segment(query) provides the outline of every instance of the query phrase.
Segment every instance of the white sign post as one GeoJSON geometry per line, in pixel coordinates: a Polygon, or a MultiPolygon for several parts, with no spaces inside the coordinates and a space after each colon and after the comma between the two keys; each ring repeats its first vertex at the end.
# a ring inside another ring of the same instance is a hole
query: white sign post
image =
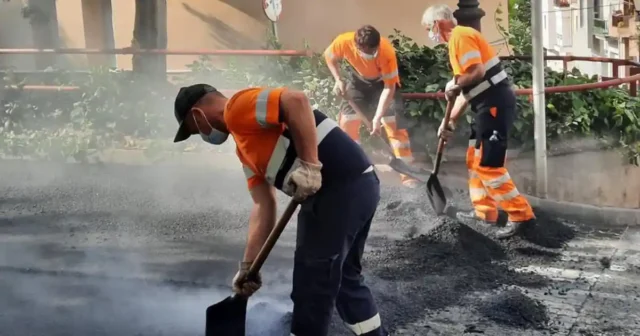
{"type": "Polygon", "coordinates": [[[278,41],[278,35],[276,22],[277,22],[282,11],[282,0],[262,0],[263,4],[264,12],[268,19],[272,22],[272,27],[274,36],[278,41]]]}

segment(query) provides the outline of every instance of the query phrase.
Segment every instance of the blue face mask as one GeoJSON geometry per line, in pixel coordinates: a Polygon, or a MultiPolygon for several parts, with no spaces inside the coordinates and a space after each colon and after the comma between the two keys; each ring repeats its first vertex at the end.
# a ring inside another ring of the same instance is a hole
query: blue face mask
{"type": "Polygon", "coordinates": [[[196,120],[194,116],[194,120],[196,123],[196,127],[198,127],[199,133],[201,137],[204,141],[213,145],[220,145],[224,143],[228,138],[229,134],[224,132],[222,132],[213,127],[209,124],[211,131],[208,135],[202,132],[197,125],[198,125],[196,120]]]}
{"type": "Polygon", "coordinates": [[[201,133],[200,134],[203,140],[204,141],[213,145],[220,145],[224,143],[228,138],[229,134],[219,131],[216,129],[212,127],[212,132],[208,135],[201,133]]]}

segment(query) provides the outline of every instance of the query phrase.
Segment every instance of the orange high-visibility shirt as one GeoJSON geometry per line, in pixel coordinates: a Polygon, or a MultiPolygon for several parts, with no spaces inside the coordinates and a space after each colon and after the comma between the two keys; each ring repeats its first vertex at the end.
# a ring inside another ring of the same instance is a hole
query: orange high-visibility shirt
{"type": "Polygon", "coordinates": [[[496,58],[496,54],[492,46],[485,39],[480,32],[470,27],[460,26],[456,26],[452,31],[448,44],[449,48],[449,56],[454,75],[456,76],[464,74],[473,64],[486,64],[493,59],[496,58]]]}
{"type": "Polygon", "coordinates": [[[343,59],[347,61],[356,72],[362,77],[368,80],[383,80],[386,86],[400,85],[400,80],[398,72],[398,67],[396,53],[395,49],[390,41],[382,36],[377,56],[373,59],[369,59],[362,56],[355,43],[355,32],[348,32],[337,36],[325,51],[324,55],[327,62],[343,59]]]}
{"type": "Polygon", "coordinates": [[[268,89],[260,88],[249,88],[238,92],[229,99],[225,107],[224,120],[230,133],[236,142],[236,153],[243,165],[249,188],[250,189],[266,181],[267,177],[274,176],[280,167],[270,167],[269,163],[285,127],[280,120],[280,97],[285,88],[268,89]]]}

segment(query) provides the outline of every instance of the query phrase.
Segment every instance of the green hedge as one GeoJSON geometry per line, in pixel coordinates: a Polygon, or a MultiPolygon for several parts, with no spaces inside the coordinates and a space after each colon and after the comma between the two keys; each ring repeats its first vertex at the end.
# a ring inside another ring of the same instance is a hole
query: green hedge
{"type": "MultiPolygon", "coordinates": [[[[174,78],[172,83],[162,83],[127,73],[98,69],[94,70],[85,78],[75,78],[68,73],[58,72],[48,77],[56,77],[56,84],[80,86],[79,92],[29,92],[19,89],[25,83],[9,72],[5,77],[5,83],[17,85],[17,89],[5,91],[1,97],[3,103],[1,140],[4,153],[18,156],[73,157],[80,158],[93,151],[133,142],[140,139],[157,139],[169,146],[176,125],[171,112],[176,85],[205,81],[223,88],[234,89],[249,86],[287,86],[305,90],[314,106],[333,116],[337,113],[338,100],[332,93],[333,81],[321,54],[306,58],[294,57],[290,58],[258,57],[232,59],[221,69],[205,56],[190,66],[194,73],[174,78]]],[[[547,95],[547,133],[550,141],[569,136],[596,136],[608,139],[622,149],[631,162],[638,163],[640,150],[640,99],[629,96],[625,90],[617,88],[547,95]]],[[[397,49],[403,92],[440,92],[451,77],[446,47],[429,48],[420,46],[397,30],[391,38],[397,49]]],[[[408,100],[406,112],[417,125],[428,125],[427,131],[434,131],[443,114],[444,106],[443,101],[429,100],[408,100]]],[[[527,97],[519,97],[520,114],[512,138],[525,147],[533,143],[533,111],[527,97]]],[[[597,80],[580,74],[577,70],[565,74],[546,69],[546,86],[589,83],[597,80]]],[[[521,61],[508,61],[505,68],[518,87],[531,87],[531,64],[521,61]]]]}

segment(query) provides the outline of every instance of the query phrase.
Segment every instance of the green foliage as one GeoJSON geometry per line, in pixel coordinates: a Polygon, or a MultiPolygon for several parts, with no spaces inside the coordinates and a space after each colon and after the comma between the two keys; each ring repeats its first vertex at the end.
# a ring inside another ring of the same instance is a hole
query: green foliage
{"type": "MultiPolygon", "coordinates": [[[[11,155],[82,159],[89,154],[105,148],[131,146],[142,139],[157,152],[159,147],[152,142],[172,145],[171,140],[176,128],[172,110],[173,99],[179,85],[207,82],[222,89],[238,89],[250,86],[286,86],[302,90],[309,96],[313,106],[333,116],[337,114],[338,99],[332,94],[333,81],[321,54],[310,57],[237,57],[220,64],[219,60],[204,57],[190,66],[193,72],[172,79],[171,83],[150,82],[132,74],[97,68],[84,78],[61,72],[49,74],[59,85],[75,85],[81,88],[76,92],[31,92],[20,89],[25,82],[8,72],[4,82],[16,87],[1,94],[3,108],[0,112],[0,141],[3,153],[11,155]]],[[[631,161],[638,163],[640,150],[640,99],[630,96],[621,88],[606,89],[547,95],[547,133],[550,141],[564,137],[596,136],[609,138],[623,150],[631,161]]],[[[396,47],[403,92],[441,92],[451,76],[446,47],[429,48],[419,45],[396,30],[390,39],[396,47]]],[[[433,133],[442,118],[445,106],[443,100],[407,100],[406,113],[421,132],[433,133]]],[[[519,96],[519,114],[512,137],[515,142],[529,147],[533,141],[533,111],[527,96],[519,96]]],[[[506,70],[518,88],[531,88],[531,64],[521,61],[504,62],[506,70]]],[[[546,86],[592,83],[597,79],[582,75],[577,71],[565,74],[546,69],[546,86]]],[[[279,48],[273,42],[268,48],[279,48]]]]}

